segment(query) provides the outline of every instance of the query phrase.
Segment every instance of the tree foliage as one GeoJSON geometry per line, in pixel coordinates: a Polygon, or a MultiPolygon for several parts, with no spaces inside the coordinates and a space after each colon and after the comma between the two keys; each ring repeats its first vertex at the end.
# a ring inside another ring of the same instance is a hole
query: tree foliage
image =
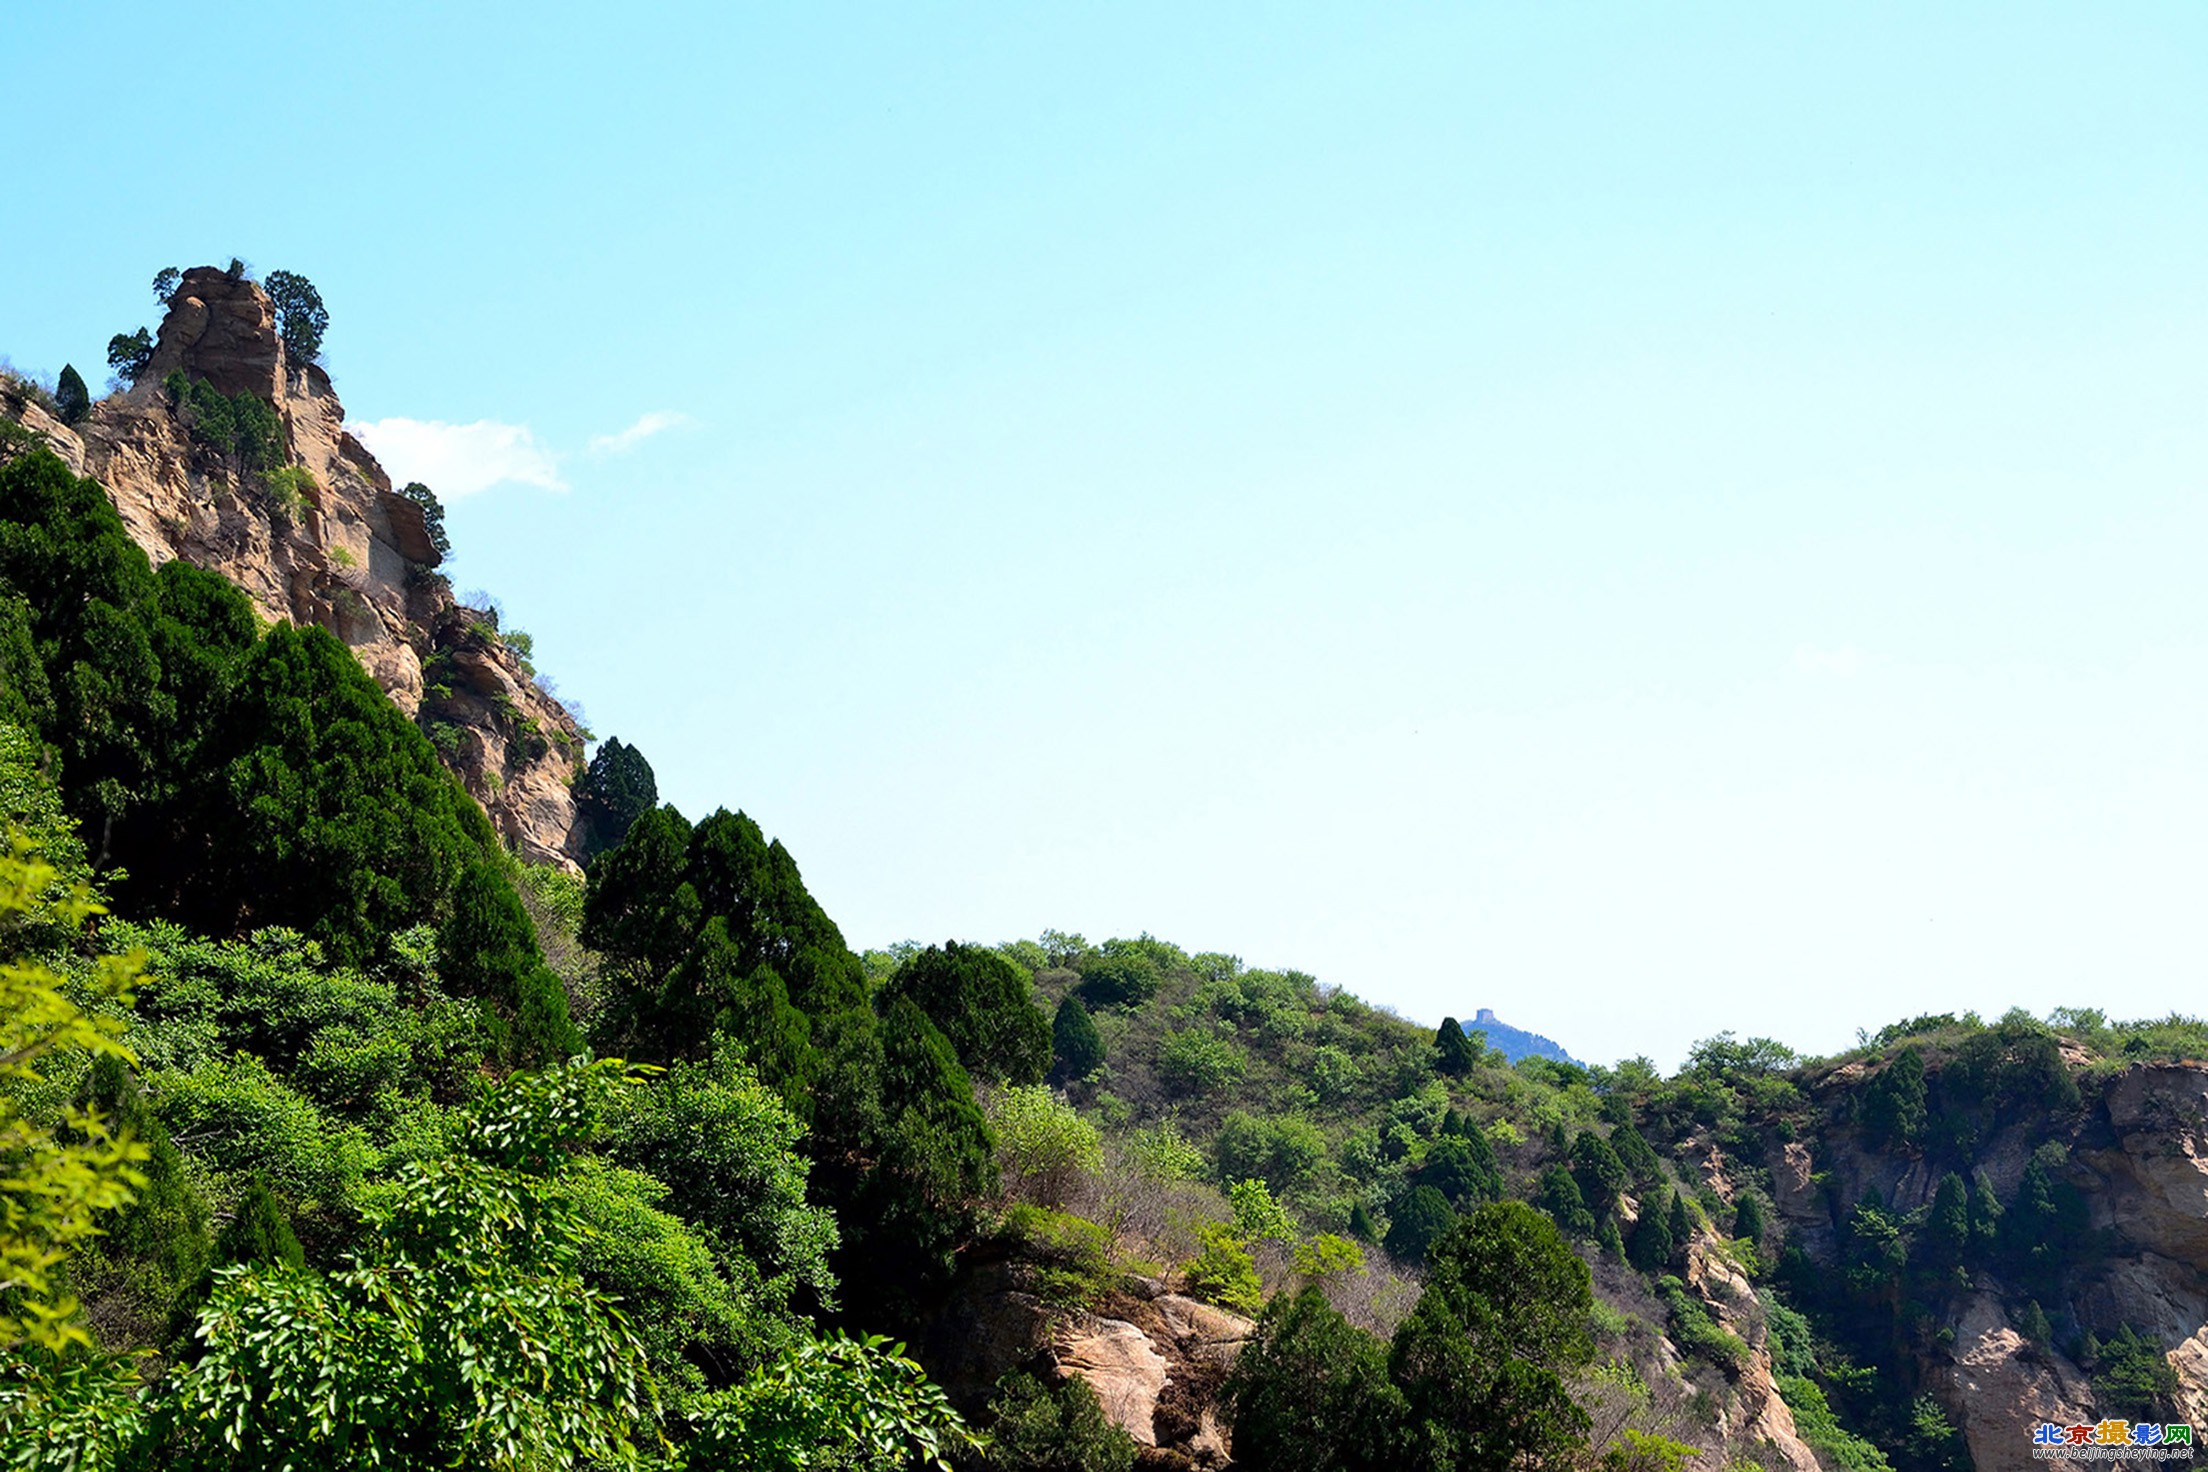
{"type": "MultiPolygon", "coordinates": [[[[583,830],[585,862],[620,844],[638,817],[653,810],[658,801],[655,775],[649,763],[638,749],[612,737],[600,746],[574,788],[577,816],[583,830]]],[[[442,536],[441,518],[435,534],[442,536]]],[[[440,541],[440,552],[448,548],[440,541]]]]}
{"type": "Polygon", "coordinates": [[[1484,1204],[1432,1247],[1427,1256],[1429,1277],[1417,1307],[1397,1332],[1390,1356],[1391,1373],[1409,1403],[1413,1464],[1443,1472],[1500,1467],[1566,1467],[1584,1446],[1589,1421],[1570,1396],[1569,1383],[1595,1354],[1588,1326],[1592,1303],[1589,1270],[1548,1220],[1521,1202],[1484,1204]]]}
{"type": "Polygon", "coordinates": [[[279,270],[269,273],[263,285],[274,309],[278,334],[293,362],[301,365],[318,360],[329,319],[327,310],[318,291],[306,277],[289,271],[279,270]]]}
{"type": "Polygon", "coordinates": [[[65,364],[58,376],[54,393],[57,415],[64,424],[73,426],[79,423],[88,415],[91,405],[89,390],[83,378],[72,364],[65,364]]]}

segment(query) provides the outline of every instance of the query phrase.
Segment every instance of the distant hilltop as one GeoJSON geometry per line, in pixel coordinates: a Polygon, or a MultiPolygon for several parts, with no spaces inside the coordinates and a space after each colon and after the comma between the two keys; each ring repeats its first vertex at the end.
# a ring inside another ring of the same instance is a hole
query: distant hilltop
{"type": "Polygon", "coordinates": [[[1574,1064],[1579,1063],[1558,1044],[1548,1037],[1521,1029],[1501,1021],[1491,1008],[1479,1008],[1474,1020],[1462,1025],[1467,1034],[1478,1033],[1484,1034],[1486,1045],[1501,1052],[1513,1063],[1528,1057],[1543,1057],[1574,1064]]]}

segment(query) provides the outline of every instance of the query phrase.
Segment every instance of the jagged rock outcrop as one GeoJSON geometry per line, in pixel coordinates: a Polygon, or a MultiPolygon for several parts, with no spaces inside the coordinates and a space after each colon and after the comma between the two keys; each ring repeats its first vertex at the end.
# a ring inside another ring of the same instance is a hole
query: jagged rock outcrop
{"type": "Polygon", "coordinates": [[[171,301],[149,366],[135,387],[100,402],[72,429],[28,401],[7,410],[46,439],[75,472],[101,482],[131,535],[157,565],[175,557],[228,577],[271,619],[318,625],[340,638],[402,710],[422,721],[444,758],[486,810],[503,838],[527,860],[572,864],[582,851],[570,789],[583,751],[583,734],[564,706],[537,686],[487,617],[455,603],[419,506],[399,494],[371,454],[344,428],[344,411],[321,367],[288,361],[269,300],[255,283],[212,267],[186,271],[171,301]],[[249,394],[271,406],[281,424],[285,460],[311,477],[290,495],[270,493],[265,477],[245,471],[226,450],[196,442],[162,382],[178,370],[228,395],[249,394]]]}
{"type": "Polygon", "coordinates": [[[1131,1277],[1088,1308],[1053,1304],[1036,1292],[1029,1269],[1018,1262],[997,1262],[970,1268],[950,1301],[934,1316],[921,1356],[933,1375],[962,1406],[979,1410],[1002,1375],[1021,1369],[1053,1384],[1078,1375],[1094,1390],[1106,1415],[1141,1447],[1143,1468],[1214,1469],[1231,1465],[1231,1443],[1219,1398],[1227,1373],[1255,1326],[1249,1318],[1166,1290],[1158,1281],[1131,1277]]]}
{"type": "Polygon", "coordinates": [[[1717,1431],[1728,1451],[1740,1451],[1767,1468],[1784,1467],[1796,1472],[1818,1472],[1819,1464],[1812,1450],[1801,1440],[1792,1412],[1776,1385],[1764,1308],[1749,1278],[1719,1251],[1719,1238],[1706,1231],[1689,1243],[1685,1284],[1711,1312],[1720,1326],[1746,1344],[1749,1355],[1731,1371],[1727,1400],[1720,1408],[1717,1431]]]}

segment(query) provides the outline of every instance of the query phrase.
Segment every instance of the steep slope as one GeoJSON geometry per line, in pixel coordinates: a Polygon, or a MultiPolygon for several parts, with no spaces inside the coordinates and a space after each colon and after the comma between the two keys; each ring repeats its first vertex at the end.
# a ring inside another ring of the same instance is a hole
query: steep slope
{"type": "Polygon", "coordinates": [[[99,480],[133,536],[157,565],[176,557],[224,576],[246,591],[269,620],[324,627],[342,640],[401,709],[420,720],[507,843],[526,859],[572,866],[581,851],[571,786],[586,737],[565,707],[534,684],[521,657],[500,642],[495,617],[456,603],[422,513],[345,427],[344,410],[320,365],[290,362],[267,294],[243,275],[205,266],[185,273],[173,296],[150,363],[133,388],[98,403],[73,429],[21,395],[0,407],[43,436],[73,471],[99,480]],[[280,466],[251,465],[173,391],[177,383],[202,383],[224,397],[244,396],[273,410],[281,433],[280,466]]]}

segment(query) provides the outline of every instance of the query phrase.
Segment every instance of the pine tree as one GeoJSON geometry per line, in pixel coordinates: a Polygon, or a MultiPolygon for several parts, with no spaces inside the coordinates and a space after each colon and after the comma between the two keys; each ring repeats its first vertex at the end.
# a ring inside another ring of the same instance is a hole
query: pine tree
{"type": "Polygon", "coordinates": [[[1998,1240],[2003,1212],[1988,1176],[1981,1171],[1974,1173],[1969,1206],[1970,1254],[1974,1257],[1981,1257],[1991,1251],[1998,1240]]]}
{"type": "Polygon", "coordinates": [[[82,421],[90,411],[90,396],[85,382],[73,365],[66,363],[58,378],[54,397],[59,417],[64,424],[72,426],[82,421]]]}
{"type": "Polygon", "coordinates": [[[1923,1237],[1932,1261],[1943,1267],[1955,1267],[1962,1263],[1971,1243],[1972,1236],[1968,1190],[1959,1174],[1950,1171],[1941,1179],[1923,1229],[1923,1237]]]}
{"type": "Polygon", "coordinates": [[[1759,1246],[1767,1230],[1767,1222],[1759,1198],[1744,1190],[1735,1199],[1734,1236],[1759,1246]]]}
{"type": "Polygon", "coordinates": [[[1360,1241],[1373,1244],[1378,1241],[1378,1230],[1364,1202],[1360,1200],[1353,1204],[1348,1224],[1350,1235],[1360,1241]]]}
{"type": "Polygon", "coordinates": [[[1106,1050],[1092,1016],[1077,996],[1069,994],[1061,1002],[1054,1016],[1052,1028],[1053,1073],[1060,1082],[1085,1078],[1105,1062],[1106,1050]]]}
{"type": "Polygon", "coordinates": [[[1469,1073],[1478,1061],[1478,1051],[1454,1017],[1445,1017],[1437,1029],[1434,1041],[1437,1068],[1446,1075],[1459,1076],[1469,1073]]]}
{"type": "Polygon", "coordinates": [[[1612,1260],[1622,1262],[1626,1260],[1626,1251],[1615,1213],[1605,1213],[1597,1241],[1601,1251],[1612,1260]]]}
{"type": "Polygon", "coordinates": [[[1667,1216],[1667,1227],[1672,1240],[1674,1254],[1684,1253],[1692,1237],[1695,1223],[1694,1215],[1684,1195],[1675,1193],[1672,1197],[1667,1216]]]}
{"type": "Polygon", "coordinates": [[[1631,1239],[1629,1257],[1633,1266],[1645,1273],[1658,1273],[1668,1268],[1674,1252],[1674,1240],[1668,1223],[1678,1203],[1667,1189],[1664,1199],[1644,1198],[1640,1216],[1631,1239]]]}

